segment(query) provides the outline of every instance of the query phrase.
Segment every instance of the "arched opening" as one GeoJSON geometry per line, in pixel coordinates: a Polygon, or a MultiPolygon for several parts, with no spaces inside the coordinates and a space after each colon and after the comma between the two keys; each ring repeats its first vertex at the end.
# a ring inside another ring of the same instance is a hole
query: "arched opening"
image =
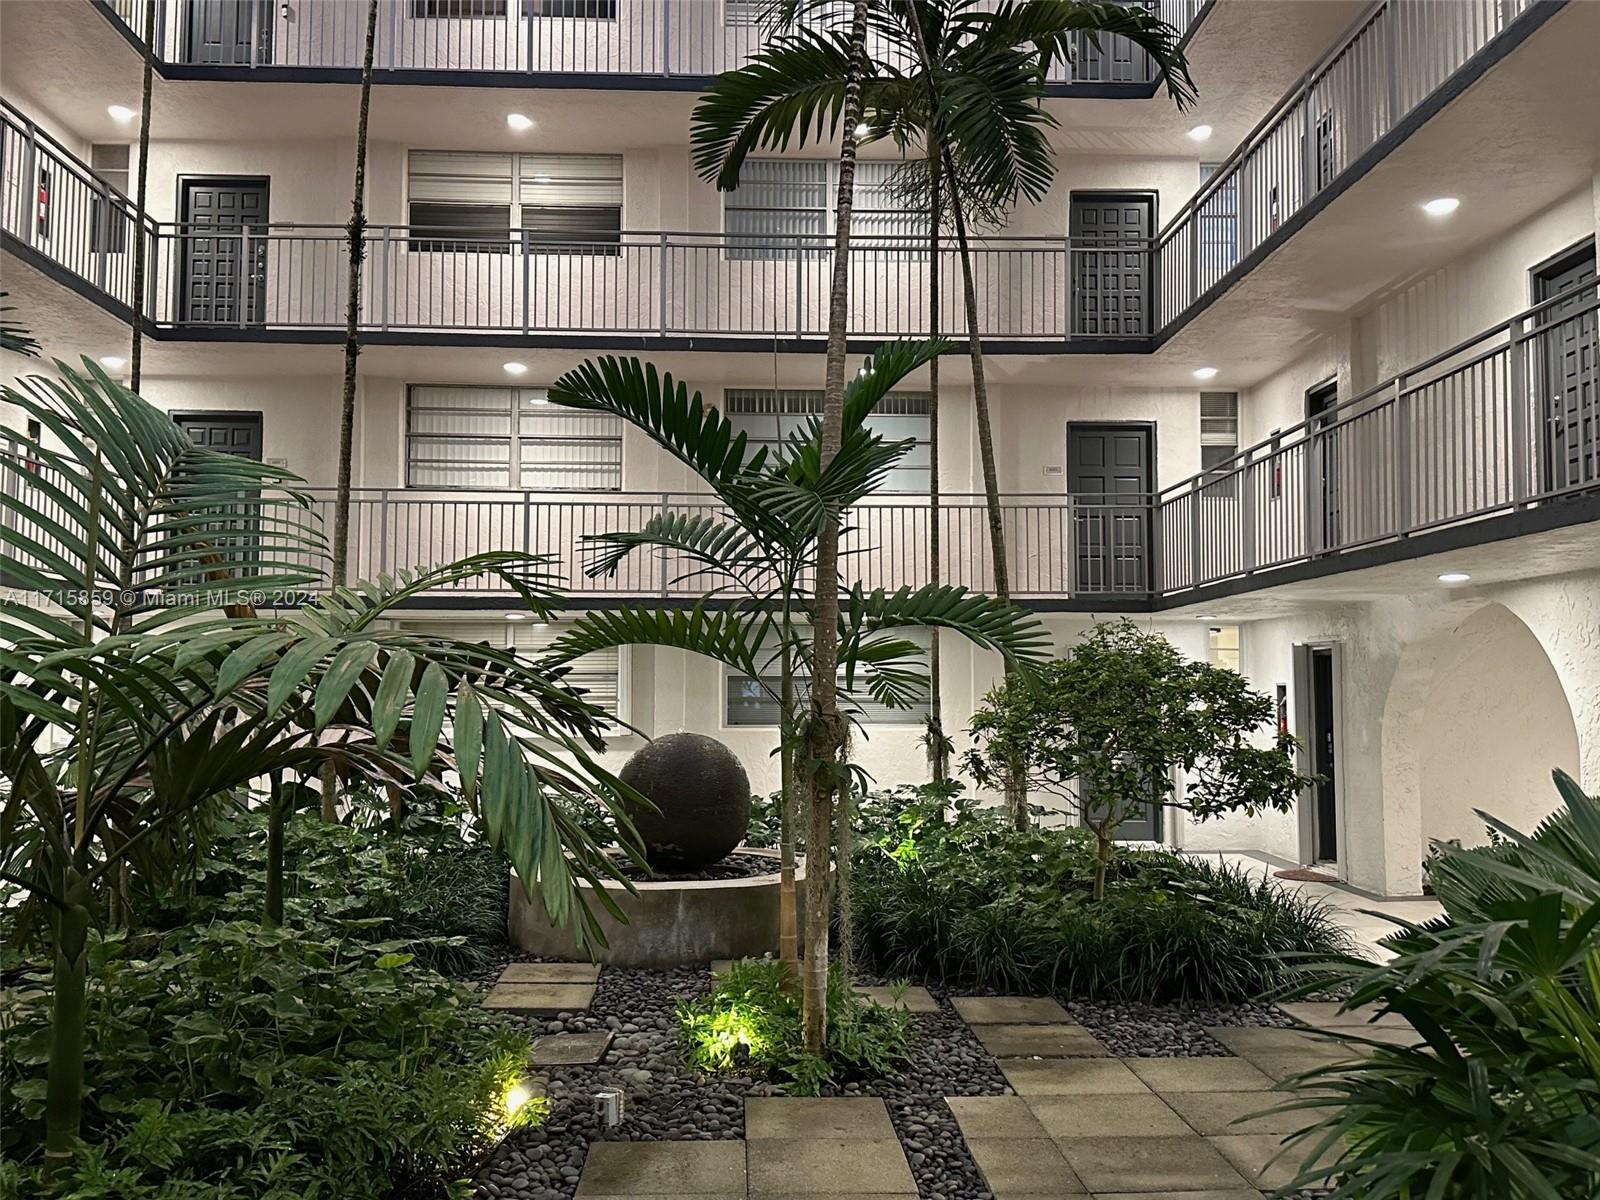
{"type": "Polygon", "coordinates": [[[1528,627],[1504,606],[1490,603],[1435,639],[1432,668],[1417,717],[1416,736],[1421,844],[1424,852],[1432,839],[1456,839],[1467,845],[1482,843],[1487,835],[1475,810],[1482,810],[1518,828],[1528,830],[1557,806],[1550,775],[1555,767],[1575,773],[1579,766],[1578,734],[1564,689],[1545,651],[1528,627]]]}

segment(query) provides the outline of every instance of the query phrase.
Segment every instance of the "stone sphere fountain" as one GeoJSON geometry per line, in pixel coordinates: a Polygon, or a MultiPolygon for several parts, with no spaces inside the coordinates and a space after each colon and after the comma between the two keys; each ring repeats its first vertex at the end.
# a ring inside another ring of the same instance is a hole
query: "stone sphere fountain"
{"type": "MultiPolygon", "coordinates": [[[[650,873],[633,879],[633,893],[615,880],[604,883],[606,894],[627,919],[620,921],[591,895],[587,898],[604,931],[607,945],[580,952],[571,931],[553,925],[538,894],[529,899],[514,876],[510,882],[509,940],[519,948],[541,956],[568,959],[584,957],[623,966],[662,967],[764,955],[778,951],[780,882],[777,851],[738,849],[748,831],[752,800],[747,775],[733,752],[714,738],[687,732],[664,735],[638,750],[621,769],[620,777],[651,802],[651,807],[636,806],[627,812],[640,836],[650,873]]],[[[804,863],[797,864],[797,903],[803,902],[804,863]]]]}

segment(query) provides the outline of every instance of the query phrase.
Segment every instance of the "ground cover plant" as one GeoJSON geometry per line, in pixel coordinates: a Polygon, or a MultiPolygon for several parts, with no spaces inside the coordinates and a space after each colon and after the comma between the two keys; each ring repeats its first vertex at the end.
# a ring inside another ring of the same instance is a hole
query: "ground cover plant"
{"type": "MultiPolygon", "coordinates": [[[[456,985],[416,963],[400,942],[367,942],[242,922],[218,922],[151,935],[112,935],[92,941],[87,1004],[85,1132],[91,1143],[52,1180],[22,1159],[43,1137],[50,1009],[39,998],[10,1000],[0,1018],[0,1100],[5,1111],[0,1197],[46,1196],[230,1200],[286,1200],[290,1197],[371,1198],[460,1194],[477,1159],[510,1127],[536,1119],[541,1107],[518,1088],[530,1047],[528,1037],[464,1004],[456,985]]],[[[23,990],[46,982],[40,975],[23,978],[23,990]]]]}
{"type": "Polygon", "coordinates": [[[1555,773],[1564,807],[1528,835],[1484,815],[1497,843],[1475,848],[1442,848],[1429,869],[1444,916],[1419,926],[1404,926],[1383,941],[1395,957],[1380,966],[1355,957],[1309,972],[1304,989],[1346,989],[1350,1007],[1368,1004],[1407,1019],[1424,1041],[1419,1046],[1372,1044],[1360,1061],[1302,1077],[1305,1098],[1288,1107],[1326,1112],[1323,1120],[1299,1139],[1307,1158],[1327,1149],[1336,1158],[1333,1200],[1563,1200],[1600,1196],[1600,799],[1585,795],[1568,776],[1555,773]]]}
{"type": "Polygon", "coordinates": [[[707,994],[679,1001],[677,1017],[685,1057],[690,1066],[705,1071],[765,1075],[785,1082],[791,1093],[814,1096],[823,1085],[859,1075],[880,1076],[891,1073],[904,1058],[911,1038],[910,1014],[880,1006],[854,994],[849,978],[836,964],[830,971],[824,1055],[814,1055],[805,1048],[802,998],[792,967],[778,959],[736,960],[707,994]]]}
{"type": "Polygon", "coordinates": [[[904,976],[1009,991],[1052,991],[1076,997],[1223,1003],[1262,998],[1284,983],[1293,964],[1283,956],[1336,953],[1345,947],[1341,933],[1319,906],[1233,868],[1163,851],[1115,847],[1106,863],[1104,898],[1093,898],[1100,863],[1093,834],[1081,828],[1010,828],[998,810],[982,808],[954,786],[899,789],[870,797],[862,807],[866,829],[853,877],[857,950],[863,965],[888,977],[904,976]]]}

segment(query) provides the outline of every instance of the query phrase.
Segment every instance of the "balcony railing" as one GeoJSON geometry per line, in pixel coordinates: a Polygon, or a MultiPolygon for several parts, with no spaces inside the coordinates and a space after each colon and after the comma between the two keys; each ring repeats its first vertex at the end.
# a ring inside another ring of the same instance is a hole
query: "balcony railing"
{"type": "MultiPolygon", "coordinates": [[[[762,45],[766,36],[758,21],[765,0],[379,0],[374,52],[374,72],[460,72],[469,80],[474,75],[572,75],[704,78],[744,64],[762,45]]],[[[162,64],[249,71],[264,77],[291,71],[357,72],[363,62],[367,6],[354,0],[295,0],[287,5],[259,0],[157,0],[155,54],[162,64]]],[[[1086,37],[1079,39],[1076,62],[1054,70],[1051,84],[1150,84],[1156,77],[1148,58],[1122,38],[1105,38],[1099,46],[1086,37]]],[[[1187,31],[1206,8],[1205,0],[1148,0],[1150,9],[1181,31],[1187,31]]],[[[145,0],[95,0],[97,7],[121,22],[136,40],[144,41],[145,0]]],[[[882,46],[872,48],[878,59],[904,70],[913,65],[882,46]]],[[[840,16],[848,19],[850,5],[841,3],[840,16]]]]}
{"type": "Polygon", "coordinates": [[[1165,596],[1326,556],[1338,555],[1600,489],[1600,293],[1591,281],[1558,295],[1300,424],[1246,449],[1224,464],[1165,490],[1159,496],[1160,591],[1165,596]]]}
{"type": "Polygon", "coordinates": [[[1508,29],[1535,8],[1551,9],[1550,0],[1381,0],[1276,105],[1161,232],[1156,242],[1157,286],[1156,324],[1161,330],[1210,300],[1283,226],[1329,190],[1342,185],[1361,157],[1394,131],[1508,29]]]}
{"type": "MultiPolygon", "coordinates": [[[[1097,599],[1110,609],[1129,602],[1177,605],[1201,587],[1245,579],[1270,587],[1277,569],[1353,553],[1600,490],[1600,284],[1581,284],[1155,496],[1012,495],[1001,498],[1012,592],[1020,600],[1097,599]]],[[[361,578],[498,548],[552,556],[575,597],[690,599],[712,592],[727,581],[693,573],[687,559],[634,554],[614,576],[587,576],[585,536],[637,528],[662,510],[720,516],[715,499],[696,494],[430,490],[356,489],[351,502],[351,572],[361,578]]],[[[931,514],[925,498],[884,496],[851,510],[843,543],[845,577],[888,589],[929,582],[931,514]]],[[[942,580],[985,591],[993,578],[983,497],[945,496],[938,518],[942,580]]],[[[49,572],[50,522],[76,521],[42,490],[0,510],[0,522],[18,533],[7,561],[25,561],[22,545],[32,538],[47,552],[35,565],[49,572]]],[[[477,580],[455,589],[463,597],[499,596],[495,581],[477,580]]],[[[332,491],[314,488],[314,506],[331,526],[332,491]]],[[[27,486],[24,475],[7,473],[8,486],[27,486]]]]}

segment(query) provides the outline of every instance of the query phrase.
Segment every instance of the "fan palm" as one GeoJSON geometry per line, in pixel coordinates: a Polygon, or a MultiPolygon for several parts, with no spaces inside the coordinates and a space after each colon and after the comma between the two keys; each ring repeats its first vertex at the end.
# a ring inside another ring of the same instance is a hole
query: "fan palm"
{"type": "MultiPolygon", "coordinates": [[[[639,607],[587,613],[551,648],[555,664],[619,645],[646,644],[685,650],[717,660],[757,683],[779,712],[780,776],[784,799],[780,841],[784,894],[781,948],[791,960],[796,948],[793,899],[797,794],[795,763],[815,662],[804,630],[822,619],[808,585],[816,575],[817,548],[825,523],[866,498],[913,447],[910,441],[889,441],[866,425],[873,408],[912,372],[935,361],[945,344],[896,342],[886,345],[851,381],[844,394],[839,452],[824,467],[821,420],[815,416],[771,454],[764,448],[751,450],[729,420],[681,382],[635,360],[604,359],[584,364],[555,381],[549,392],[551,403],[610,413],[628,420],[699,476],[727,513],[723,516],[658,513],[637,529],[589,536],[589,575],[612,574],[635,551],[654,551],[680,563],[678,579],[703,583],[707,599],[688,612],[663,612],[639,607]]],[[[929,682],[920,669],[921,646],[889,631],[909,627],[952,630],[1012,662],[1038,659],[1048,652],[1048,638],[1039,621],[1007,603],[937,584],[889,593],[853,588],[841,601],[838,618],[838,674],[847,715],[862,692],[884,705],[904,707],[927,693],[929,682]]]]}
{"type": "MultiPolygon", "coordinates": [[[[940,216],[947,213],[956,232],[996,597],[1009,599],[1009,578],[968,230],[973,215],[995,222],[1020,198],[1041,201],[1054,177],[1055,159],[1047,139],[1056,119],[1042,104],[1044,83],[1053,65],[1070,60],[1075,41],[1113,34],[1127,39],[1149,56],[1173,98],[1182,106],[1195,95],[1175,30],[1140,7],[1061,0],[890,0],[873,8],[870,29],[879,56],[860,86],[867,137],[887,137],[904,151],[921,148],[901,172],[901,185],[929,212],[931,336],[937,336],[940,216]]],[[[856,117],[843,118],[850,57],[835,0],[771,0],[766,15],[783,33],[743,68],[720,75],[695,110],[692,134],[697,170],[723,190],[736,189],[746,158],[761,150],[781,151],[853,132],[856,117]]],[[[928,731],[935,762],[939,761],[944,734],[935,722],[928,731]]],[[[1025,818],[1025,796],[1010,796],[1014,818],[1025,818]]],[[[930,499],[937,522],[937,479],[930,499]]]]}
{"type": "Polygon", "coordinates": [[[398,782],[455,770],[490,842],[506,852],[525,888],[539,888],[555,919],[575,921],[582,936],[599,935],[577,885],[619,872],[569,814],[569,803],[593,792],[610,805],[629,791],[593,759],[605,718],[551,672],[489,647],[387,627],[397,605],[427,590],[493,574],[542,611],[553,602],[540,561],[500,552],[335,591],[299,608],[323,543],[294,477],[279,468],[197,447],[170,419],[86,361],[83,374],[57,362],[58,379],[34,377],[0,396],[39,422],[45,434],[0,459],[0,775],[7,784],[0,815],[0,880],[20,889],[47,931],[55,975],[47,1099],[48,1157],[57,1164],[71,1155],[81,1121],[86,949],[110,877],[125,866],[159,873],[171,859],[160,852],[199,812],[265,778],[312,777],[331,760],[345,773],[398,782]],[[262,596],[284,607],[273,617],[254,612],[262,596]]]}
{"type": "Polygon", "coordinates": [[[1294,1186],[1324,1186],[1327,1176],[1338,1180],[1330,1199],[1403,1200],[1559,1200],[1600,1195],[1600,801],[1559,770],[1554,775],[1564,806],[1528,835],[1480,812],[1499,845],[1446,851],[1430,869],[1444,916],[1422,925],[1405,924],[1383,942],[1395,957],[1380,966],[1358,957],[1311,971],[1303,991],[1338,988],[1350,1009],[1366,1004],[1404,1019],[1419,1034],[1415,1046],[1370,1041],[1359,1059],[1309,1073],[1293,1082],[1306,1090],[1287,1109],[1322,1111],[1325,1117],[1292,1141],[1307,1160],[1327,1155],[1332,1163],[1306,1168],[1294,1186]]]}

